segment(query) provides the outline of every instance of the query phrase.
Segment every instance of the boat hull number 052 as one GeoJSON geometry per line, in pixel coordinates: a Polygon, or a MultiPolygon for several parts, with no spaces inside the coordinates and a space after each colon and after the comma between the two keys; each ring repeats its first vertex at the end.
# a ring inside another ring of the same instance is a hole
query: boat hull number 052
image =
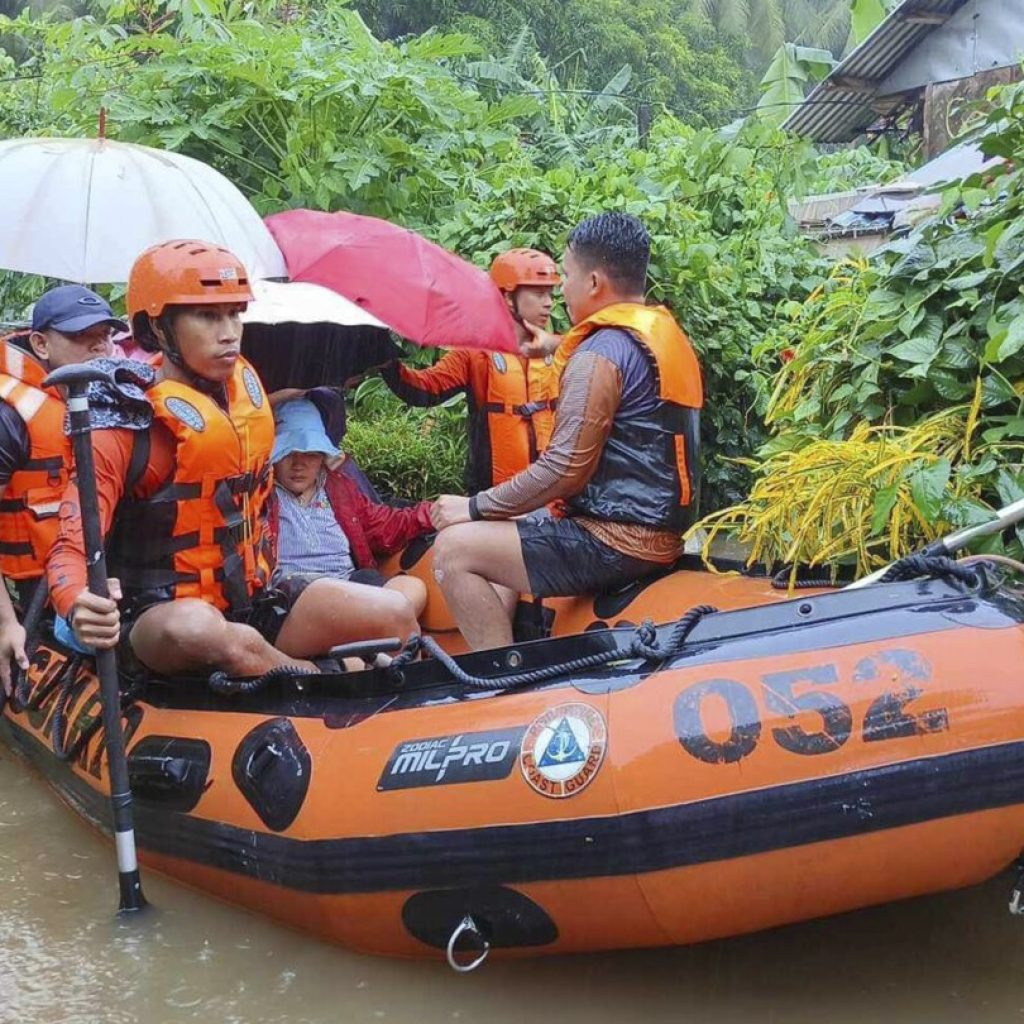
{"type": "Polygon", "coordinates": [[[673,708],[675,732],[685,752],[708,764],[732,764],[750,755],[764,738],[762,718],[791,721],[771,729],[771,741],[789,753],[811,756],[829,753],[845,745],[858,724],[864,742],[875,742],[948,730],[948,714],[946,708],[934,708],[914,714],[906,706],[920,696],[932,675],[931,666],[916,652],[895,648],[860,660],[855,667],[851,681],[858,685],[887,680],[887,688],[870,703],[861,722],[855,723],[852,708],[830,689],[841,683],[838,667],[831,663],[761,675],[760,694],[765,716],[750,686],[729,678],[713,678],[692,685],[678,695],[673,708]],[[727,711],[730,727],[713,730],[712,736],[705,725],[707,707],[710,701],[720,702],[727,711]]]}

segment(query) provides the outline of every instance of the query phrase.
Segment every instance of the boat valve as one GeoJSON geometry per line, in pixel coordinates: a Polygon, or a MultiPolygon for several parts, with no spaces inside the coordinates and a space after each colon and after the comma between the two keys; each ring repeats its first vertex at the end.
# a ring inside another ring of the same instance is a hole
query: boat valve
{"type": "Polygon", "coordinates": [[[485,937],[476,924],[472,916],[466,915],[454,929],[448,941],[446,950],[447,962],[452,969],[459,973],[469,973],[481,966],[488,957],[491,947],[490,941],[485,937]],[[456,957],[456,946],[458,942],[464,935],[468,936],[477,943],[479,952],[473,960],[466,962],[459,962],[456,957]]]}

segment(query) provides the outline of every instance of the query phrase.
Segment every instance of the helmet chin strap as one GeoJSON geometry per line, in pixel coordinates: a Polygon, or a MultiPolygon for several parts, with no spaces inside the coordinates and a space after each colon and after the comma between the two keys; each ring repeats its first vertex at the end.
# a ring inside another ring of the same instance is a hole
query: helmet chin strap
{"type": "Polygon", "coordinates": [[[158,336],[160,347],[165,357],[186,375],[188,384],[204,394],[214,395],[224,387],[223,383],[210,380],[199,375],[187,364],[179,347],[170,324],[163,319],[161,324],[163,337],[158,336]]]}
{"type": "Polygon", "coordinates": [[[523,317],[519,308],[518,295],[518,288],[510,292],[511,302],[510,312],[514,321],[525,327],[523,317]]]}

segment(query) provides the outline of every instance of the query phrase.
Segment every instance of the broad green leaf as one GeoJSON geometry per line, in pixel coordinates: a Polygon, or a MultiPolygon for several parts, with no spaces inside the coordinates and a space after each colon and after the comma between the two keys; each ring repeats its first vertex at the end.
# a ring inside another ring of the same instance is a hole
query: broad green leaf
{"type": "Polygon", "coordinates": [[[902,334],[908,338],[912,336],[917,326],[925,318],[925,310],[921,305],[915,308],[907,310],[899,320],[898,327],[902,334]]]}
{"type": "MultiPolygon", "coordinates": [[[[992,276],[990,271],[986,270],[982,270],[958,276],[949,280],[946,285],[951,291],[958,291],[975,287],[983,283],[992,276]]],[[[985,265],[990,265],[987,260],[985,265]]]]}
{"type": "Polygon", "coordinates": [[[887,13],[886,4],[881,0],[853,0],[851,7],[851,31],[854,41],[858,45],[865,40],[884,19],[887,13]]]}
{"type": "Polygon", "coordinates": [[[1024,314],[1019,314],[1005,326],[998,324],[985,348],[984,357],[986,362],[993,363],[1000,363],[1014,355],[1024,347],[1024,314]]]}
{"type": "Polygon", "coordinates": [[[935,340],[926,336],[916,336],[891,348],[889,355],[912,364],[922,364],[929,363],[937,354],[939,346],[935,340]]]}
{"type": "Polygon", "coordinates": [[[986,267],[991,267],[994,262],[994,253],[997,246],[1002,235],[1008,226],[1006,221],[999,221],[984,233],[985,245],[985,249],[983,259],[986,267]]]}
{"type": "Polygon", "coordinates": [[[947,371],[936,369],[932,367],[925,378],[940,396],[949,402],[956,403],[965,399],[974,392],[974,383],[969,379],[965,380],[962,376],[955,376],[947,371]]]}
{"type": "Polygon", "coordinates": [[[1005,469],[1000,469],[996,479],[996,489],[1000,499],[1000,503],[1004,506],[1020,500],[1024,497],[1024,476],[1019,473],[1015,473],[1005,469]]]}
{"type": "Polygon", "coordinates": [[[873,506],[873,512],[870,530],[870,536],[878,536],[883,534],[887,529],[892,509],[896,501],[901,482],[899,481],[889,486],[881,489],[875,495],[873,506]]]}
{"type": "Polygon", "coordinates": [[[1008,438],[1018,438],[1024,441],[1024,417],[1011,417],[1003,420],[999,426],[995,426],[983,431],[982,436],[984,441],[988,444],[993,444],[1008,438]]]}
{"type": "Polygon", "coordinates": [[[951,464],[945,459],[940,459],[930,467],[917,470],[909,475],[908,482],[914,504],[927,520],[934,522],[938,517],[951,472],[951,464]]]}
{"type": "Polygon", "coordinates": [[[761,97],[756,108],[759,116],[773,123],[781,123],[803,101],[805,84],[810,80],[821,80],[823,69],[830,68],[834,63],[830,53],[785,42],[775,53],[760,83],[761,97]]]}

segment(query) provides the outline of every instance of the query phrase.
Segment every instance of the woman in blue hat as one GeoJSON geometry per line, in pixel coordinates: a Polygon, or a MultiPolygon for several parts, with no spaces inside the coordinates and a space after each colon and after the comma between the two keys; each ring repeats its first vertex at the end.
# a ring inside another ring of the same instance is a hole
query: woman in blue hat
{"type": "Polygon", "coordinates": [[[327,433],[322,410],[308,398],[298,398],[275,407],[277,433],[273,453],[275,487],[269,514],[270,536],[276,541],[275,585],[298,589],[316,579],[326,577],[385,587],[404,595],[418,617],[427,602],[426,588],[421,580],[402,574],[385,581],[377,566],[376,557],[390,555],[417,537],[432,530],[430,518],[432,503],[424,501],[407,508],[396,508],[370,500],[350,475],[328,469],[327,460],[338,456],[338,446],[327,433]]]}

